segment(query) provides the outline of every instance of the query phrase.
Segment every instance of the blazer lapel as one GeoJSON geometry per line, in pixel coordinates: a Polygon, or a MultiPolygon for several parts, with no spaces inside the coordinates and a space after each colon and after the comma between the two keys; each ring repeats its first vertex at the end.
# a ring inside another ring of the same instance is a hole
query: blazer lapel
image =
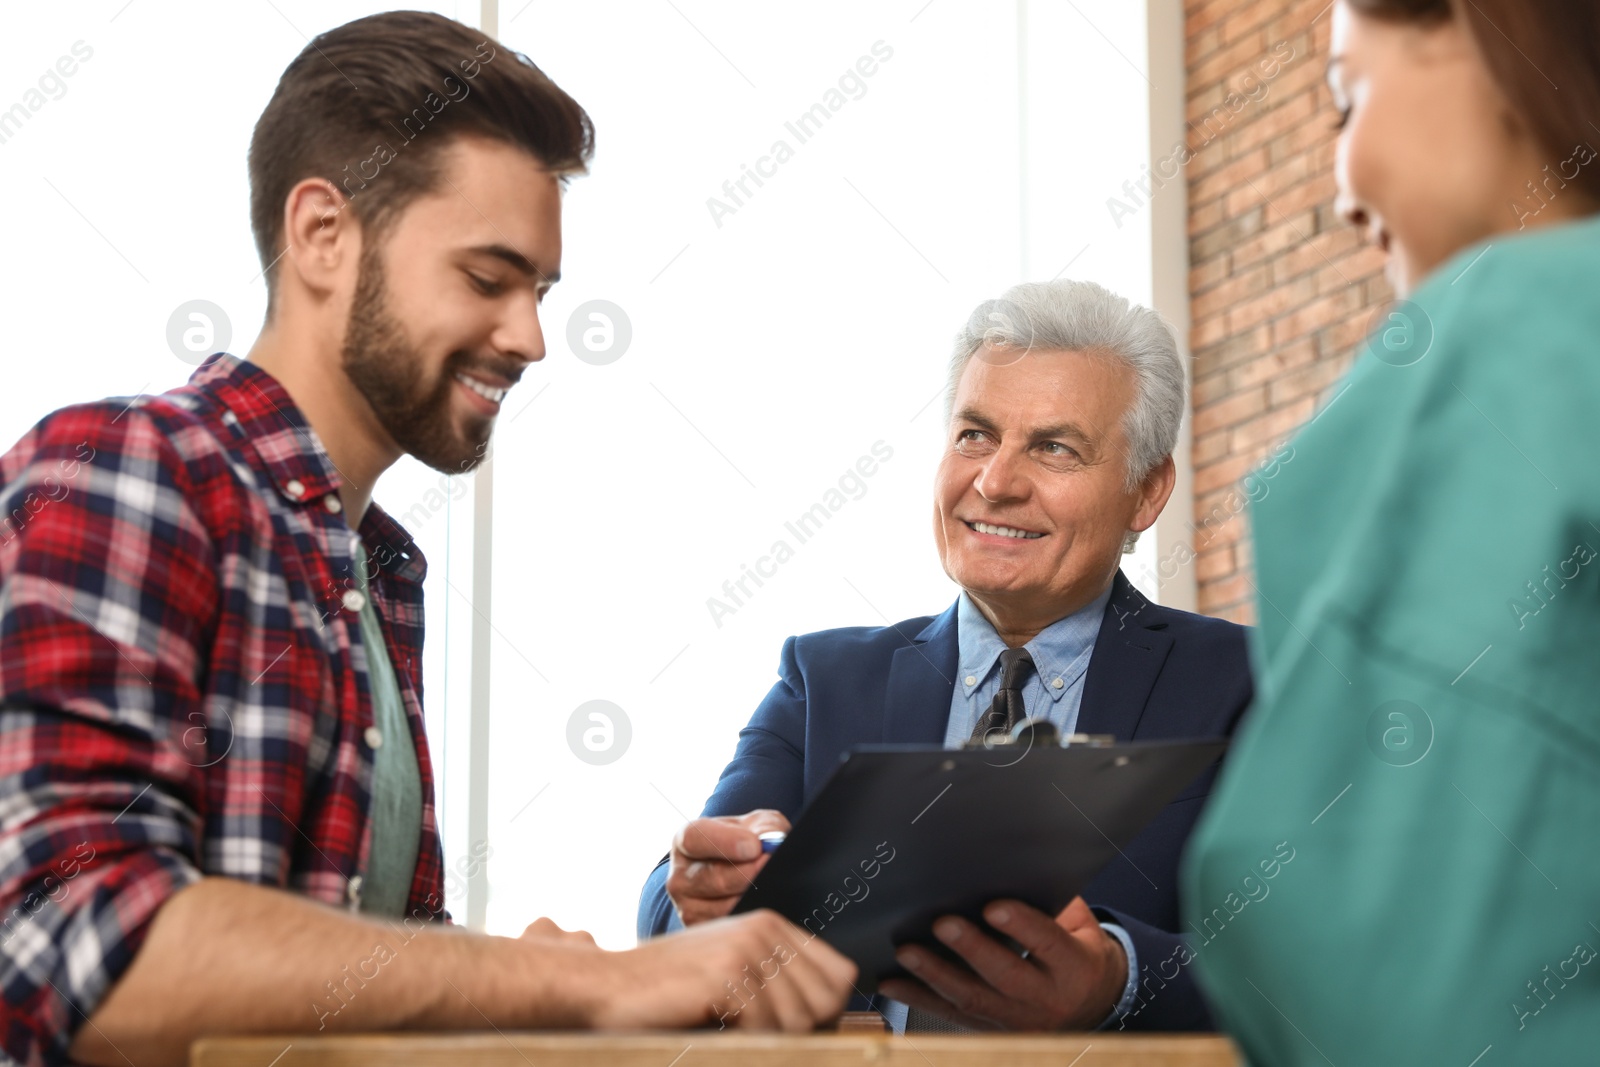
{"type": "Polygon", "coordinates": [[[1147,700],[1173,643],[1159,608],[1142,595],[1119,570],[1087,671],[1076,731],[1113,735],[1119,742],[1134,739],[1147,700]]]}
{"type": "Polygon", "coordinates": [[[896,651],[892,658],[885,699],[883,742],[893,744],[942,744],[947,727],[959,655],[955,604],[913,638],[913,643],[896,651]]]}

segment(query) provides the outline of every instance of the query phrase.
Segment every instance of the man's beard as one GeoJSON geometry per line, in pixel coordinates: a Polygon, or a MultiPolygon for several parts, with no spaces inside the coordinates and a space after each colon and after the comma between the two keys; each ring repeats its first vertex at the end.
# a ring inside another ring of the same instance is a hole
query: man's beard
{"type": "MultiPolygon", "coordinates": [[[[353,297],[342,355],[344,373],[366,399],[379,422],[397,446],[431,468],[447,474],[466,473],[480,464],[485,457],[494,421],[489,418],[471,418],[464,433],[456,431],[452,411],[456,372],[470,369],[475,362],[466,351],[452,351],[431,386],[424,356],[410,343],[401,324],[389,313],[379,245],[369,245],[362,253],[356,292],[353,297]]],[[[493,372],[515,382],[520,370],[496,366],[493,372]]]]}

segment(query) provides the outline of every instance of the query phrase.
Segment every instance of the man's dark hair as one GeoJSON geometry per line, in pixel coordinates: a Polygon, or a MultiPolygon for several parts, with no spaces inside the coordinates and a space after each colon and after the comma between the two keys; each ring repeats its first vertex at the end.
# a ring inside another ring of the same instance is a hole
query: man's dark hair
{"type": "Polygon", "coordinates": [[[272,268],[284,250],[283,213],[289,190],[308,177],[322,177],[338,186],[370,239],[377,240],[410,203],[441,185],[443,152],[460,135],[478,134],[523,148],[558,176],[584,172],[593,150],[594,130],[587,113],[531,61],[478,31],[435,13],[398,10],[356,20],[316,36],[288,66],[254,130],[248,156],[252,229],[268,287],[268,319],[272,317],[276,285],[272,268]]]}

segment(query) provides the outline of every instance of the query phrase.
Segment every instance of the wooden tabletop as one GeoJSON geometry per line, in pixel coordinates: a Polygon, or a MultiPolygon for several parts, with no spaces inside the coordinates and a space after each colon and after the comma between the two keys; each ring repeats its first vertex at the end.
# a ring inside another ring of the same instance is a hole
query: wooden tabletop
{"type": "Polygon", "coordinates": [[[1066,1035],[923,1035],[911,1037],[824,1034],[801,1036],[699,1032],[648,1034],[509,1033],[489,1034],[215,1038],[195,1043],[190,1067],[352,1067],[377,1064],[405,1067],[653,1067],[853,1067],[864,1064],[920,1067],[1241,1067],[1237,1051],[1226,1038],[1210,1035],[1142,1035],[1087,1033],[1066,1035]]]}

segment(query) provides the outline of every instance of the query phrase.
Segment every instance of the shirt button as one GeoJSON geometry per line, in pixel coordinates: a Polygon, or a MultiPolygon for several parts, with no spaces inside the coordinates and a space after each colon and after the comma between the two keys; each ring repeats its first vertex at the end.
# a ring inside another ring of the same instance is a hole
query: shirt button
{"type": "Polygon", "coordinates": [[[341,599],[344,607],[349,611],[358,612],[366,606],[366,598],[359,590],[351,589],[344,592],[341,599]]]}
{"type": "Polygon", "coordinates": [[[975,676],[971,675],[967,675],[964,680],[965,685],[969,687],[975,685],[977,680],[975,676]]]}
{"type": "Polygon", "coordinates": [[[305,487],[302,482],[296,479],[291,479],[285,486],[286,492],[292,497],[298,500],[305,494],[305,487]]]}
{"type": "Polygon", "coordinates": [[[325,507],[330,513],[337,514],[342,511],[342,503],[336,494],[329,494],[325,499],[325,507]]]}
{"type": "Polygon", "coordinates": [[[377,726],[369,726],[364,733],[364,739],[369,748],[376,749],[382,745],[382,732],[377,726]]]}
{"type": "Polygon", "coordinates": [[[359,905],[361,898],[361,892],[363,881],[362,875],[357,874],[350,878],[347,883],[347,890],[346,895],[349,902],[354,905],[359,905]]]}
{"type": "Polygon", "coordinates": [[[1051,684],[1054,688],[1059,689],[1063,688],[1065,683],[1061,677],[1056,677],[1051,684]]]}

